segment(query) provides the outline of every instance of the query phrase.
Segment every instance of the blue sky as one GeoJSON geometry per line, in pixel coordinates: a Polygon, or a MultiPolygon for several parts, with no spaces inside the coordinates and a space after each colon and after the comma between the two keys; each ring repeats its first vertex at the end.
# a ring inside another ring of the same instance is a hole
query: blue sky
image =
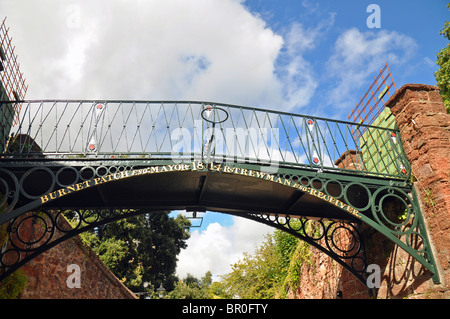
{"type": "MultiPolygon", "coordinates": [[[[5,16],[29,87],[27,99],[132,99],[141,100],[180,99],[203,100],[260,107],[345,120],[378,71],[387,61],[398,88],[407,83],[435,84],[434,76],[436,55],[449,42],[439,33],[450,14],[445,0],[401,0],[397,1],[375,0],[283,0],[190,0],[104,1],[70,0],[1,0],[0,17],[5,16]],[[370,13],[365,11],[371,3],[380,6],[381,28],[369,28],[366,23],[370,13]]],[[[269,230],[266,226],[220,214],[206,213],[202,229],[193,229],[188,249],[181,254],[178,271],[181,276],[188,272],[200,277],[209,269],[216,275],[229,271],[229,265],[261,242],[269,230]]]]}

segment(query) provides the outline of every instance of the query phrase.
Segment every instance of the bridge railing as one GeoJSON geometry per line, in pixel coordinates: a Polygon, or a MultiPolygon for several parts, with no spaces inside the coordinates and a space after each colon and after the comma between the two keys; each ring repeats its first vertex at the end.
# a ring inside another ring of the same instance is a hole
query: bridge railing
{"type": "Polygon", "coordinates": [[[381,176],[386,178],[407,179],[410,171],[408,163],[404,155],[398,130],[323,118],[217,103],[185,101],[105,101],[43,100],[33,101],[5,102],[1,104],[2,116],[0,131],[3,158],[26,159],[43,157],[51,159],[88,159],[92,158],[139,159],[169,158],[179,162],[195,159],[218,162],[257,162],[270,169],[281,167],[297,167],[325,171],[344,171],[350,174],[381,176]],[[11,114],[7,111],[17,103],[21,103],[21,112],[17,122],[11,123],[11,114]],[[370,145],[371,151],[364,150],[370,145]],[[357,141],[354,136],[361,136],[357,141]]]}

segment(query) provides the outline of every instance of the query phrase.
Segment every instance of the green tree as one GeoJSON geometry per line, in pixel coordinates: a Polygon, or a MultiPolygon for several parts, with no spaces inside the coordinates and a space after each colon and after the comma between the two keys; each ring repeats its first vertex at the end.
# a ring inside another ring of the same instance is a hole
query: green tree
{"type": "Polygon", "coordinates": [[[82,234],[84,239],[99,256],[102,261],[127,287],[136,292],[146,291],[144,283],[152,283],[146,287],[159,287],[161,283],[168,291],[172,290],[177,279],[175,275],[177,256],[183,248],[187,246],[186,241],[190,235],[186,228],[190,224],[189,220],[180,215],[175,218],[170,218],[167,212],[161,212],[138,215],[119,220],[99,227],[94,230],[82,234]]]}
{"type": "Polygon", "coordinates": [[[179,281],[175,284],[175,288],[167,294],[166,299],[210,299],[214,296],[210,289],[212,284],[212,274],[209,270],[200,280],[188,273],[184,279],[179,281]]]}
{"type": "Polygon", "coordinates": [[[211,292],[218,297],[225,298],[264,299],[285,298],[288,288],[297,289],[302,266],[304,263],[309,261],[309,245],[290,234],[277,229],[274,233],[266,235],[265,241],[262,244],[253,254],[245,253],[242,259],[233,265],[231,272],[222,276],[220,283],[214,283],[211,287],[211,292]]]}
{"type": "MultiPolygon", "coordinates": [[[[440,51],[437,55],[437,59],[436,63],[441,68],[435,72],[435,77],[438,85],[441,91],[442,98],[447,110],[447,113],[450,113],[450,44],[446,44],[448,45],[440,51]]],[[[446,21],[444,26],[440,33],[442,35],[450,41],[450,21],[446,21]]],[[[450,1],[447,7],[450,11],[450,1]]]]}
{"type": "MultiPolygon", "coordinates": [[[[280,254],[281,249],[276,246],[281,243],[276,241],[278,234],[278,230],[274,234],[267,234],[265,240],[262,244],[253,254],[244,253],[244,257],[232,266],[232,271],[225,275],[221,276],[221,281],[225,288],[221,291],[225,291],[225,295],[232,298],[255,299],[261,299],[276,298],[283,289],[282,285],[284,281],[285,269],[286,262],[280,254]]],[[[277,238],[285,238],[282,235],[277,238]]]]}

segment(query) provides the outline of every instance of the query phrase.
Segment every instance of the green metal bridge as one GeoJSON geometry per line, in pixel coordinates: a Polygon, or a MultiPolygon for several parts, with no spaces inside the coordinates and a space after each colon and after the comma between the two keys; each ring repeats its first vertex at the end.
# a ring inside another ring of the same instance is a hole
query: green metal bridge
{"type": "Polygon", "coordinates": [[[0,143],[1,158],[0,165],[0,223],[6,230],[7,236],[0,254],[0,280],[31,259],[61,242],[86,230],[130,215],[171,210],[183,210],[195,212],[210,211],[235,215],[261,222],[291,233],[327,254],[366,284],[366,269],[368,265],[364,247],[364,227],[370,226],[406,251],[431,272],[437,284],[439,277],[410,175],[410,165],[403,151],[399,131],[395,128],[387,128],[322,118],[219,103],[184,101],[106,101],[43,100],[37,101],[1,102],[0,143]],[[74,228],[67,228],[61,220],[71,217],[74,228]],[[38,228],[31,237],[29,227],[38,228]]]}

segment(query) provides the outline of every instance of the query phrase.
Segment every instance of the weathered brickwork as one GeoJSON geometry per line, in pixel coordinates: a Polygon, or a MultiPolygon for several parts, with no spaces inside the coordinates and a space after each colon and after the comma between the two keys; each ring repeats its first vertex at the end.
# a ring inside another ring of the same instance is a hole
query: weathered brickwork
{"type": "Polygon", "coordinates": [[[441,274],[441,285],[434,285],[431,280],[422,279],[422,283],[415,281],[412,285],[415,297],[443,297],[450,298],[449,286],[450,282],[450,147],[450,115],[446,111],[438,87],[418,84],[407,84],[392,96],[387,105],[396,118],[397,126],[399,127],[405,152],[411,164],[412,174],[417,181],[416,185],[419,191],[422,209],[435,250],[435,254],[441,274]]]}
{"type": "MultiPolygon", "coordinates": [[[[450,115],[447,114],[437,87],[418,84],[407,84],[395,93],[387,103],[395,118],[400,131],[405,152],[411,164],[413,177],[416,181],[415,185],[420,195],[421,209],[428,227],[429,234],[440,270],[441,284],[434,284],[428,271],[412,257],[381,234],[366,226],[364,232],[368,262],[379,265],[381,270],[381,287],[375,291],[375,298],[415,298],[419,299],[436,298],[450,298],[450,139],[450,115]]],[[[311,249],[312,266],[305,265],[300,278],[300,289],[289,296],[293,298],[368,298],[368,290],[348,272],[319,251],[311,249]]],[[[335,164],[341,167],[352,168],[349,164],[357,163],[356,152],[349,152],[341,157],[335,164]]]]}
{"type": "MultiPolygon", "coordinates": [[[[82,243],[81,239],[78,236],[61,243],[24,265],[21,269],[24,271],[28,278],[27,286],[21,296],[22,299],[133,299],[137,297],[102,263],[98,257],[89,247],[82,243]],[[78,265],[80,270],[80,289],[73,285],[74,281],[68,277],[75,273],[68,266],[73,264],[78,265]],[[69,285],[66,283],[69,278],[69,285]]],[[[68,223],[64,228],[69,227],[68,223]]]]}

